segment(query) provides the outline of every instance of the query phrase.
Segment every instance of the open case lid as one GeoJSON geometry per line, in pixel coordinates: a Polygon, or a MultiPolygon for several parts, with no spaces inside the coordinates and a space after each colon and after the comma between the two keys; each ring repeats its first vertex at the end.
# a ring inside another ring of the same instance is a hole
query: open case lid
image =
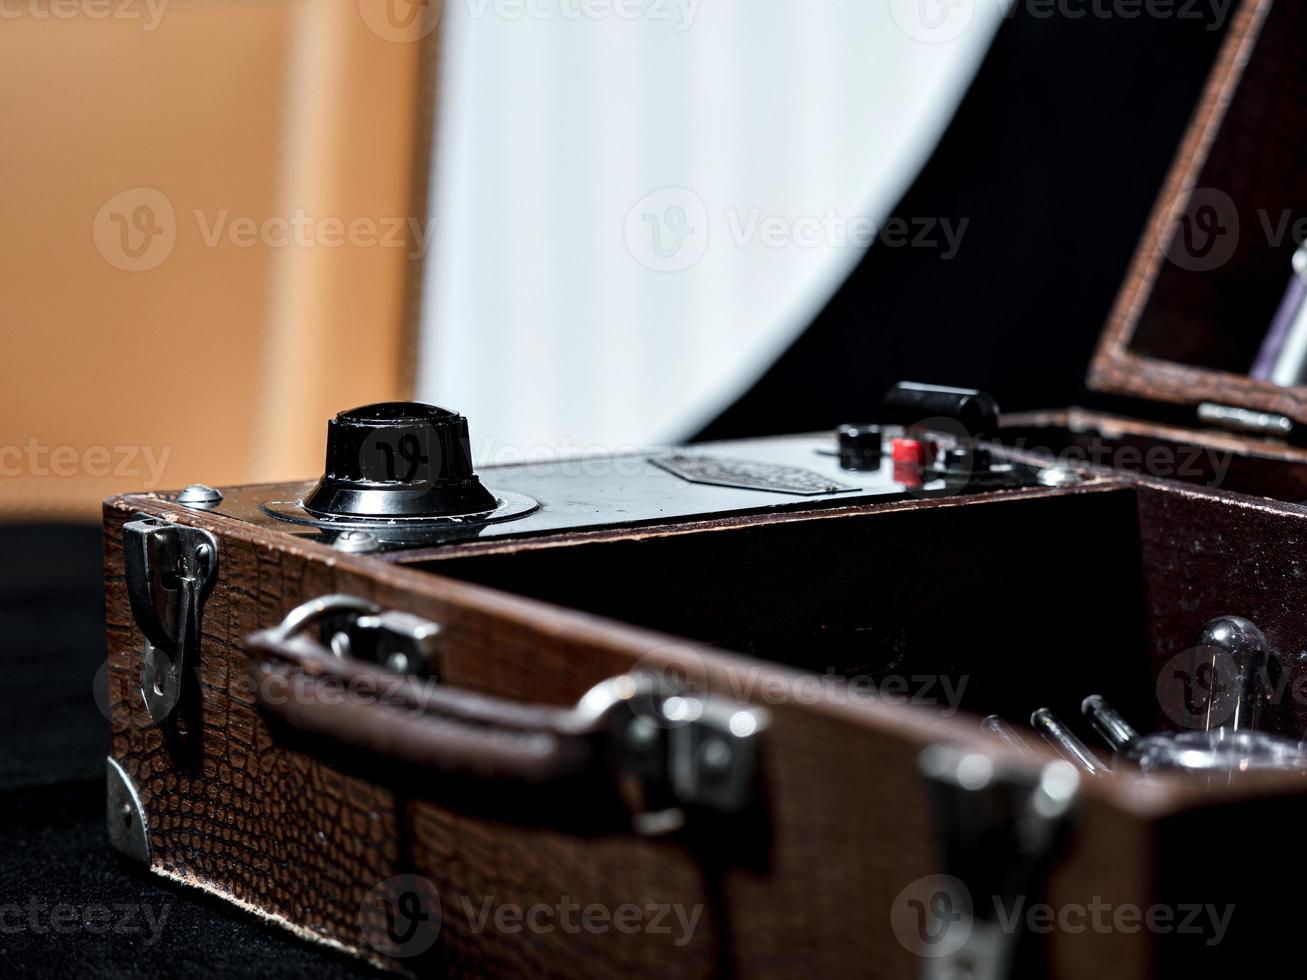
{"type": "Polygon", "coordinates": [[[1307,4],[1299,0],[1243,0],[1197,111],[1157,205],[1091,365],[1088,386],[1095,391],[1193,407],[1202,421],[1217,421],[1227,407],[1247,422],[1284,434],[1307,423],[1307,385],[1288,386],[1252,377],[1294,277],[1293,262],[1307,219],[1307,4]]]}

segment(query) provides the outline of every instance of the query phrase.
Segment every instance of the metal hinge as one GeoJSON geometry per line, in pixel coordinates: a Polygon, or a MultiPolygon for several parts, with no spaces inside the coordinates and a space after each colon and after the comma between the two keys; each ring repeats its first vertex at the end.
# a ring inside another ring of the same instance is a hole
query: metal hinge
{"type": "Polygon", "coordinates": [[[133,617],[145,637],[142,649],[141,693],[151,721],[159,725],[173,716],[182,701],[198,690],[198,673],[203,605],[215,582],[218,564],[218,546],[215,536],[206,531],[153,518],[141,518],[124,524],[123,539],[126,584],[133,617]]]}
{"type": "Polygon", "coordinates": [[[1267,436],[1286,440],[1294,431],[1294,423],[1288,416],[1209,402],[1204,402],[1198,406],[1197,412],[1200,422],[1234,431],[1267,436]]]}

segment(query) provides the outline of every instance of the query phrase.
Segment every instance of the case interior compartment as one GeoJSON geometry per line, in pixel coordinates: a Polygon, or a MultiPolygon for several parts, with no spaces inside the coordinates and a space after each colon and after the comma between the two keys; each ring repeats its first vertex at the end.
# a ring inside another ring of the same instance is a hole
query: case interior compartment
{"type": "MultiPolygon", "coordinates": [[[[1232,503],[1230,498],[1157,484],[992,499],[873,508],[861,514],[657,535],[631,533],[553,547],[546,543],[421,563],[427,570],[656,630],[821,675],[852,678],[877,686],[894,677],[898,696],[913,693],[913,678],[947,678],[956,698],[936,688],[935,711],[956,708],[977,716],[995,713],[1020,724],[1038,707],[1048,707],[1091,740],[1078,706],[1088,694],[1102,694],[1141,730],[1175,729],[1174,711],[1160,702],[1157,681],[1163,666],[1189,649],[1205,621],[1219,615],[1243,615],[1262,627],[1287,684],[1298,675],[1298,651],[1307,639],[1295,611],[1307,606],[1307,582],[1293,548],[1307,540],[1307,515],[1280,507],[1232,503]]],[[[1286,694],[1264,716],[1274,731],[1301,738],[1307,713],[1286,694]]]]}

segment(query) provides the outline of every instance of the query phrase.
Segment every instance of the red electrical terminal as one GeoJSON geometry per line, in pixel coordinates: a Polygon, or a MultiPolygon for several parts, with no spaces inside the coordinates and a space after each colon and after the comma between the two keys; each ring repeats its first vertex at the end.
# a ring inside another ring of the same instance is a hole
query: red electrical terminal
{"type": "Polygon", "coordinates": [[[914,463],[892,463],[892,472],[894,481],[910,489],[920,488],[923,484],[920,466],[914,463]]]}
{"type": "Polygon", "coordinates": [[[893,462],[897,464],[911,464],[919,466],[924,465],[928,462],[928,451],[926,446],[921,440],[913,438],[897,438],[892,440],[891,447],[891,457],[893,462]]]}
{"type": "Polygon", "coordinates": [[[904,437],[891,440],[891,455],[894,480],[910,488],[922,486],[921,468],[927,461],[927,447],[921,440],[904,437]]]}

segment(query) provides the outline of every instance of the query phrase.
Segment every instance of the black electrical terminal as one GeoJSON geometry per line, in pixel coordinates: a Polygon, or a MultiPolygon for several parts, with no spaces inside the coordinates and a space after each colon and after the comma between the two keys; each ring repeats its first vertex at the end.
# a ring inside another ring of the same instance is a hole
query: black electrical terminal
{"type": "Polygon", "coordinates": [[[844,469],[854,471],[874,471],[880,469],[883,453],[884,430],[881,426],[868,424],[845,424],[836,430],[840,466],[844,469]]]}
{"type": "Polygon", "coordinates": [[[422,403],[386,402],[343,411],[328,423],[325,475],[304,500],[304,509],[316,517],[412,518],[483,514],[495,510],[498,501],[475,474],[471,456],[467,419],[455,412],[422,403]]]}

